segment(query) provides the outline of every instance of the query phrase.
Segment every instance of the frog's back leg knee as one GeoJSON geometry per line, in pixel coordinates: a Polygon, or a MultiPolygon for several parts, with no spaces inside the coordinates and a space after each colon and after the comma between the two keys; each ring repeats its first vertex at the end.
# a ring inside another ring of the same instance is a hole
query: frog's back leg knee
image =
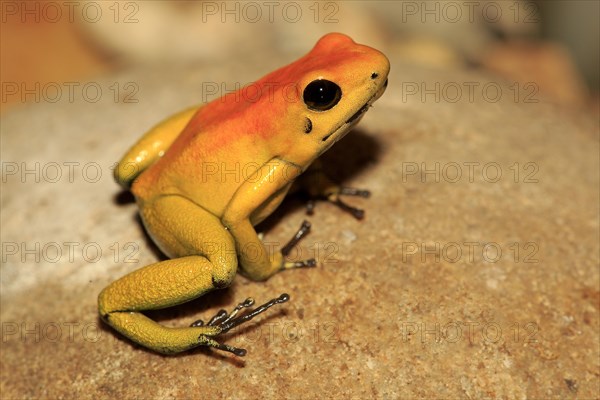
{"type": "Polygon", "coordinates": [[[198,342],[198,336],[212,334],[216,327],[167,328],[142,315],[139,311],[165,308],[192,300],[214,289],[228,286],[235,275],[237,267],[237,259],[233,238],[223,227],[218,218],[184,198],[177,196],[165,196],[154,200],[151,208],[159,219],[150,223],[153,229],[157,229],[177,243],[176,251],[184,254],[180,257],[152,264],[134,271],[107,286],[100,294],[98,300],[99,313],[105,321],[127,337],[147,347],[163,353],[180,351],[203,344],[198,342]],[[160,225],[158,221],[168,221],[168,224],[160,225]]]}
{"type": "Polygon", "coordinates": [[[128,189],[136,177],[160,158],[175,140],[198,110],[197,106],[178,113],[161,122],[146,133],[136,144],[132,146],[119,162],[114,171],[115,180],[123,187],[128,189]]]}
{"type": "Polygon", "coordinates": [[[210,261],[202,256],[191,256],[155,263],[135,271],[110,284],[100,294],[98,300],[99,313],[102,319],[123,335],[143,346],[162,353],[173,353],[183,351],[204,344],[199,341],[200,335],[212,335],[220,333],[218,328],[210,326],[170,328],[162,325],[144,315],[139,311],[169,307],[194,299],[215,288],[210,261]]]}

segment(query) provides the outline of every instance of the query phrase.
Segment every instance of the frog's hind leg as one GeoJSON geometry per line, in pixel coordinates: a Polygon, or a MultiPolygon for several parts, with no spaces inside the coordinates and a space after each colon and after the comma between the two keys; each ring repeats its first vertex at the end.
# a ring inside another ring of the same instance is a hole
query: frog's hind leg
{"type": "MultiPolygon", "coordinates": [[[[289,295],[283,294],[277,298],[273,299],[241,316],[236,315],[241,308],[239,304],[229,315],[223,309],[213,317],[206,326],[200,319],[188,327],[172,328],[160,325],[140,312],[128,311],[115,311],[106,313],[103,318],[108,323],[115,329],[135,342],[160,353],[169,354],[181,352],[199,346],[207,346],[233,353],[238,356],[246,355],[246,350],[218,342],[214,337],[226,333],[231,329],[252,319],[274,305],[288,301],[289,295]]],[[[247,308],[255,302],[250,298],[240,304],[247,308]]]]}
{"type": "MultiPolygon", "coordinates": [[[[233,239],[215,216],[182,197],[176,196],[166,196],[154,201],[151,207],[142,210],[147,224],[153,228],[151,233],[158,234],[157,241],[169,246],[174,254],[179,257],[149,265],[132,272],[107,286],[100,294],[98,299],[99,311],[101,318],[122,334],[143,346],[162,353],[176,353],[201,345],[209,346],[243,355],[244,351],[217,342],[214,337],[249,319],[239,319],[247,316],[226,318],[222,321],[204,326],[197,324],[189,327],[173,328],[161,325],[141,313],[141,311],[165,308],[192,300],[214,289],[228,286],[235,275],[237,267],[237,257],[233,239]],[[166,238],[172,241],[168,244],[161,240],[166,238]],[[157,221],[168,221],[168,224],[161,224],[157,221]],[[146,214],[145,210],[152,210],[152,214],[146,214]]],[[[256,315],[270,306],[263,309],[259,307],[250,313],[256,315]]]]}

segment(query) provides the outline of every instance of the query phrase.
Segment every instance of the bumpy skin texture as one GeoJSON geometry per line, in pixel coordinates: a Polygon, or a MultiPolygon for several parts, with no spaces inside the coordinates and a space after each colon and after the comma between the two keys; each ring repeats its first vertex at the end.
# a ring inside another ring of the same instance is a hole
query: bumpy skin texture
{"type": "MultiPolygon", "coordinates": [[[[281,252],[269,255],[253,227],[272,213],[280,203],[297,177],[358,122],[371,103],[384,93],[390,62],[377,50],[357,44],[345,35],[334,33],[323,37],[307,55],[255,82],[251,88],[228,94],[199,108],[182,111],[159,124],[140,139],[122,159],[115,171],[115,180],[135,194],[145,228],[163,252],[171,258],[139,269],[110,284],[99,294],[99,312],[104,321],[135,342],[158,352],[173,353],[204,345],[222,348],[213,338],[224,331],[219,325],[182,328],[166,328],[145,316],[139,311],[164,308],[192,300],[214,289],[229,286],[239,266],[246,276],[261,281],[280,271],[297,265],[285,261],[281,252]],[[341,89],[341,98],[331,109],[315,111],[305,103],[304,90],[311,82],[324,79],[333,82],[341,89]]],[[[318,191],[336,192],[328,180],[320,180],[327,183],[318,191]]]]}

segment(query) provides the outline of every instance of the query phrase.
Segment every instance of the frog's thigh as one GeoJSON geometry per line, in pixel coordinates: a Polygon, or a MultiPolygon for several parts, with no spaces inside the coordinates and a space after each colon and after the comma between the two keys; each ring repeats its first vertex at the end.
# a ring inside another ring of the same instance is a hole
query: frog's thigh
{"type": "Polygon", "coordinates": [[[227,287],[235,275],[237,267],[237,258],[233,238],[222,225],[217,217],[184,198],[179,196],[163,196],[144,208],[153,210],[152,230],[160,232],[160,236],[169,237],[178,243],[180,250],[185,248],[185,253],[180,252],[176,258],[152,264],[132,272],[109,285],[100,295],[104,302],[104,307],[108,313],[115,310],[141,310],[158,309],[182,303],[198,297],[213,289],[227,287]]]}
{"type": "Polygon", "coordinates": [[[132,272],[107,286],[99,295],[99,311],[103,319],[120,332],[131,339],[145,346],[161,352],[172,352],[181,351],[199,345],[197,337],[201,334],[211,334],[215,327],[171,328],[164,327],[138,312],[142,310],[159,309],[182,303],[198,297],[216,288],[228,286],[235,274],[237,267],[237,260],[233,240],[216,217],[181,197],[170,196],[161,198],[152,207],[158,218],[166,210],[177,209],[181,215],[170,215],[162,228],[175,237],[192,254],[196,251],[203,254],[185,256],[152,264],[132,272]],[[206,236],[207,231],[213,232],[213,236],[206,236]],[[212,241],[213,245],[206,245],[207,240],[212,241]]]}

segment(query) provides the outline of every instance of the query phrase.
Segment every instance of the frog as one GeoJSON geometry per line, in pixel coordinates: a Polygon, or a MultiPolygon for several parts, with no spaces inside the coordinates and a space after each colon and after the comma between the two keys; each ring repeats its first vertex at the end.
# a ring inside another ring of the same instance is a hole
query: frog
{"type": "Polygon", "coordinates": [[[263,281],[281,271],[316,266],[316,260],[287,261],[288,253],[311,228],[305,220],[295,236],[279,250],[269,252],[255,227],[272,213],[305,173],[323,175],[311,190],[360,218],[363,212],[340,201],[343,195],[368,196],[368,191],[343,187],[328,179],[317,159],[351,130],[386,89],[390,63],[383,53],[371,47],[357,43],[343,33],[329,33],[322,37],[306,55],[241,89],[199,106],[191,107],[169,117],[152,128],[131,147],[114,169],[115,181],[133,193],[145,231],[167,258],[137,269],[114,281],[104,288],[98,296],[98,310],[101,320],[132,341],[154,352],[165,354],[179,353],[201,346],[244,356],[247,350],[222,343],[224,334],[278,304],[287,302],[291,297],[285,293],[253,309],[254,299],[248,298],[229,311],[221,310],[206,323],[201,319],[185,327],[171,327],[160,324],[143,312],[179,305],[201,297],[212,291],[230,286],[238,270],[252,280],[263,281]]]}

